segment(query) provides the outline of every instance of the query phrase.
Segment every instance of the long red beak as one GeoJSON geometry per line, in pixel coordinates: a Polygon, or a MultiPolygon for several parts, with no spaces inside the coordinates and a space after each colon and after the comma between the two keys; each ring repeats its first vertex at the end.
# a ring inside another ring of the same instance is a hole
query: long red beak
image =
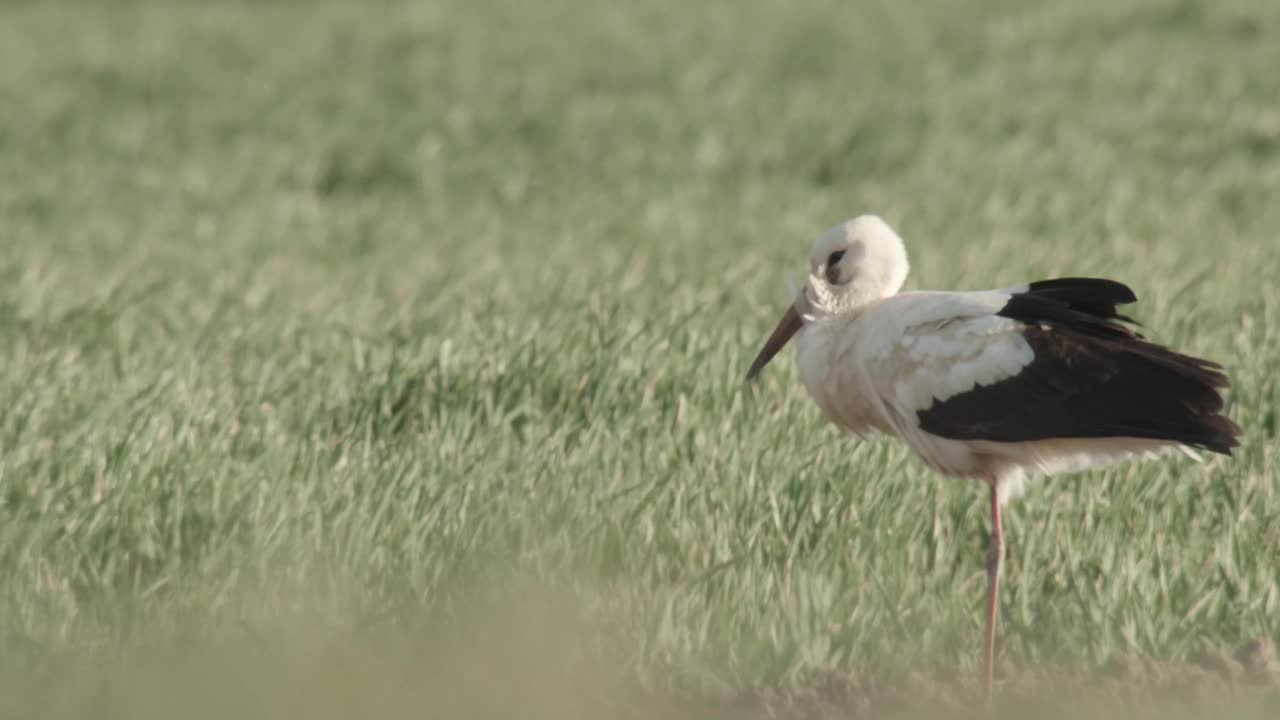
{"type": "Polygon", "coordinates": [[[769,362],[804,325],[804,321],[793,303],[787,310],[752,363],[747,374],[747,381],[754,381],[759,373],[769,362]]]}

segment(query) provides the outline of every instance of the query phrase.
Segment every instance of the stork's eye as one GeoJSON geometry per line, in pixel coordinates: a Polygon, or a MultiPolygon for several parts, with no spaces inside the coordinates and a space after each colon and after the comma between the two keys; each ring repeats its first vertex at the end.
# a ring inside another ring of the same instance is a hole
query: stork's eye
{"type": "Polygon", "coordinates": [[[840,250],[831,253],[827,259],[825,273],[827,280],[832,284],[841,284],[840,274],[838,264],[845,254],[845,250],[840,250]]]}

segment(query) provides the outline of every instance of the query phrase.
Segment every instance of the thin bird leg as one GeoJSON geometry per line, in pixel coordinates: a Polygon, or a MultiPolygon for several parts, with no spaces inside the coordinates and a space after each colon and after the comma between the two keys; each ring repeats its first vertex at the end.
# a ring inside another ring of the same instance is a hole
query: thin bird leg
{"type": "Polygon", "coordinates": [[[987,618],[985,642],[985,703],[988,708],[992,704],[996,621],[997,616],[999,581],[1003,555],[1003,544],[1000,505],[996,482],[992,482],[990,489],[990,508],[992,529],[987,556],[988,589],[987,594],[987,618]]]}

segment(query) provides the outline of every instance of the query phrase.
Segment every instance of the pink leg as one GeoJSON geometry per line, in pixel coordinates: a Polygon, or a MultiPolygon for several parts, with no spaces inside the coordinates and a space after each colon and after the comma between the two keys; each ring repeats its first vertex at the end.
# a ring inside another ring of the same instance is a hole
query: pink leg
{"type": "Polygon", "coordinates": [[[987,595],[987,618],[985,642],[985,703],[987,707],[991,706],[993,694],[993,680],[995,645],[995,632],[997,615],[999,582],[1003,553],[1003,544],[1000,507],[996,483],[992,482],[990,490],[990,507],[992,530],[987,557],[988,590],[987,595]]]}

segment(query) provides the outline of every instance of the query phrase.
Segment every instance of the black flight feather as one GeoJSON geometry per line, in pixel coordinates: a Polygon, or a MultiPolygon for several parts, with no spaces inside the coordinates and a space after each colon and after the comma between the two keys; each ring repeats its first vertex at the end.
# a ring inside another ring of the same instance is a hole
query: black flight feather
{"type": "Polygon", "coordinates": [[[1133,322],[1116,311],[1117,306],[1137,301],[1131,289],[1120,283],[1103,279],[1067,278],[1032,283],[1025,292],[1015,294],[997,314],[1020,322],[1034,354],[1033,360],[1015,376],[950,397],[917,414],[922,430],[952,439],[1016,442],[1063,438],[1131,437],[1170,441],[1225,454],[1238,445],[1239,427],[1222,414],[1223,400],[1219,391],[1230,385],[1219,364],[1182,354],[1146,340],[1124,324],[1133,322]]]}

